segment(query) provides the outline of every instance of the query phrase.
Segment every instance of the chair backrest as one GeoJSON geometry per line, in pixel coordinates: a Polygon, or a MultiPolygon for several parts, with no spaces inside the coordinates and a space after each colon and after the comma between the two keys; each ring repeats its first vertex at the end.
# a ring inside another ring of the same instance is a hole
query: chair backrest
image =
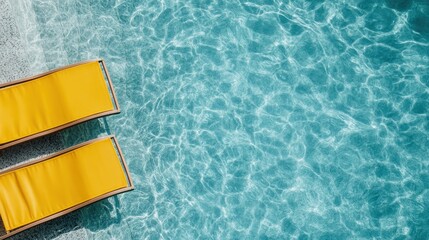
{"type": "Polygon", "coordinates": [[[9,233],[1,238],[8,237],[39,224],[60,216],[97,201],[119,193],[132,190],[134,187],[117,141],[112,135],[83,143],[54,154],[50,156],[0,171],[0,214],[5,228],[9,233]]]}
{"type": "Polygon", "coordinates": [[[54,132],[88,120],[120,112],[119,107],[110,78],[103,60],[92,60],[71,65],[28,78],[4,84],[0,84],[0,149],[8,147],[28,140],[54,132]]]}

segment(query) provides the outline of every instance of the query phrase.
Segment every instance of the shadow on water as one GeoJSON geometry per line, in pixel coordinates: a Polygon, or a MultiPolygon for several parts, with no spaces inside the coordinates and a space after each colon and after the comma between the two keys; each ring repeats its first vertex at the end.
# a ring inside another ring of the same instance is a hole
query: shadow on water
{"type": "Polygon", "coordinates": [[[122,220],[122,216],[118,209],[120,208],[120,204],[119,200],[117,196],[113,196],[112,198],[103,200],[95,203],[86,207],[81,210],[81,222],[80,220],[81,225],[92,232],[96,232],[101,229],[108,229],[110,225],[116,224],[120,224],[121,220],[122,220]]]}
{"type": "Polygon", "coordinates": [[[86,122],[65,130],[61,133],[64,146],[69,147],[93,139],[98,138],[98,137],[111,134],[110,129],[107,122],[105,118],[100,118],[102,119],[98,119],[86,122]]]}
{"type": "MultiPolygon", "coordinates": [[[[73,232],[73,237],[80,236],[86,240],[88,234],[87,230],[94,232],[104,229],[108,229],[112,225],[119,224],[122,218],[118,209],[120,209],[118,196],[115,196],[108,199],[105,199],[63,216],[39,225],[16,235],[9,239],[51,239],[65,236],[69,233],[73,232]]],[[[105,117],[100,119],[92,120],[50,135],[38,138],[0,151],[0,170],[8,167],[57,152],[68,147],[102,136],[111,134],[105,117]]],[[[4,229],[0,229],[0,235],[4,234],[4,229]]]]}
{"type": "Polygon", "coordinates": [[[2,150],[0,150],[0,169],[2,169],[33,159],[48,155],[63,149],[63,145],[61,139],[60,133],[55,133],[47,136],[42,137],[19,144],[2,150]]]}

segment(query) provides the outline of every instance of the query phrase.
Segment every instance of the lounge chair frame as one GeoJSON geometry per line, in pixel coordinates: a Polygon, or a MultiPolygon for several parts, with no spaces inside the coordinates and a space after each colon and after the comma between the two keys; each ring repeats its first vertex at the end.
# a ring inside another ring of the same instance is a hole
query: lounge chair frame
{"type": "Polygon", "coordinates": [[[14,140],[0,145],[0,150],[7,148],[26,141],[30,140],[53,133],[90,120],[106,116],[120,113],[120,109],[116,94],[114,90],[112,82],[107,68],[103,59],[94,59],[80,62],[62,67],[54,69],[50,71],[37,75],[26,78],[21,79],[6,83],[0,84],[0,88],[8,87],[26,82],[35,80],[39,78],[59,71],[81,65],[86,63],[95,62],[100,62],[104,75],[106,81],[107,80],[109,91],[114,104],[114,109],[85,117],[62,125],[25,137],[14,140]]]}
{"type": "Polygon", "coordinates": [[[6,233],[6,235],[0,236],[0,240],[8,238],[16,234],[29,229],[33,227],[51,220],[67,214],[81,208],[106,198],[125,192],[133,190],[134,186],[131,178],[129,170],[124,160],[123,154],[118,144],[117,139],[113,135],[109,135],[109,136],[97,138],[74,146],[45,157],[21,164],[15,166],[4,170],[0,171],[0,175],[1,174],[13,171],[24,167],[42,162],[63,154],[74,150],[81,147],[92,143],[101,140],[109,138],[113,141],[115,147],[128,182],[128,186],[124,188],[109,192],[92,199],[86,201],[67,209],[63,210],[59,212],[39,220],[23,226],[6,233]]]}

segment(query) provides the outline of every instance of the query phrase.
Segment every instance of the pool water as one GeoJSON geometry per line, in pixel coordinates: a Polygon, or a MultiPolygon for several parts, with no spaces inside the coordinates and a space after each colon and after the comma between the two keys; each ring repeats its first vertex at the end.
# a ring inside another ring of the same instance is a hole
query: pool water
{"type": "Polygon", "coordinates": [[[43,60],[48,69],[87,59],[101,57],[106,61],[122,110],[122,114],[87,124],[90,128],[104,128],[118,137],[137,189],[76,212],[88,239],[429,239],[429,3],[425,0],[392,0],[378,1],[338,0],[334,1],[312,0],[196,0],[188,1],[38,0],[30,3],[35,15],[37,34],[22,34],[43,48],[43,60]]]}

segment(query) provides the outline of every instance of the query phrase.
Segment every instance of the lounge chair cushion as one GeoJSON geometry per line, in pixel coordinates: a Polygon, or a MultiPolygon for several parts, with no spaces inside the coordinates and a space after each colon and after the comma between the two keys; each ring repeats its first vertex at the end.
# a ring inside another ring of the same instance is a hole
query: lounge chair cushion
{"type": "Polygon", "coordinates": [[[75,66],[54,72],[36,79],[13,85],[0,88],[0,145],[70,123],[79,119],[103,112],[113,110],[114,108],[102,70],[98,61],[95,61],[75,66]]]}
{"type": "Polygon", "coordinates": [[[12,230],[33,222],[47,217],[89,200],[93,199],[102,195],[128,186],[128,182],[122,165],[111,138],[107,138],[93,142],[73,150],[37,163],[0,174],[0,214],[4,223],[6,230],[12,230]]]}

